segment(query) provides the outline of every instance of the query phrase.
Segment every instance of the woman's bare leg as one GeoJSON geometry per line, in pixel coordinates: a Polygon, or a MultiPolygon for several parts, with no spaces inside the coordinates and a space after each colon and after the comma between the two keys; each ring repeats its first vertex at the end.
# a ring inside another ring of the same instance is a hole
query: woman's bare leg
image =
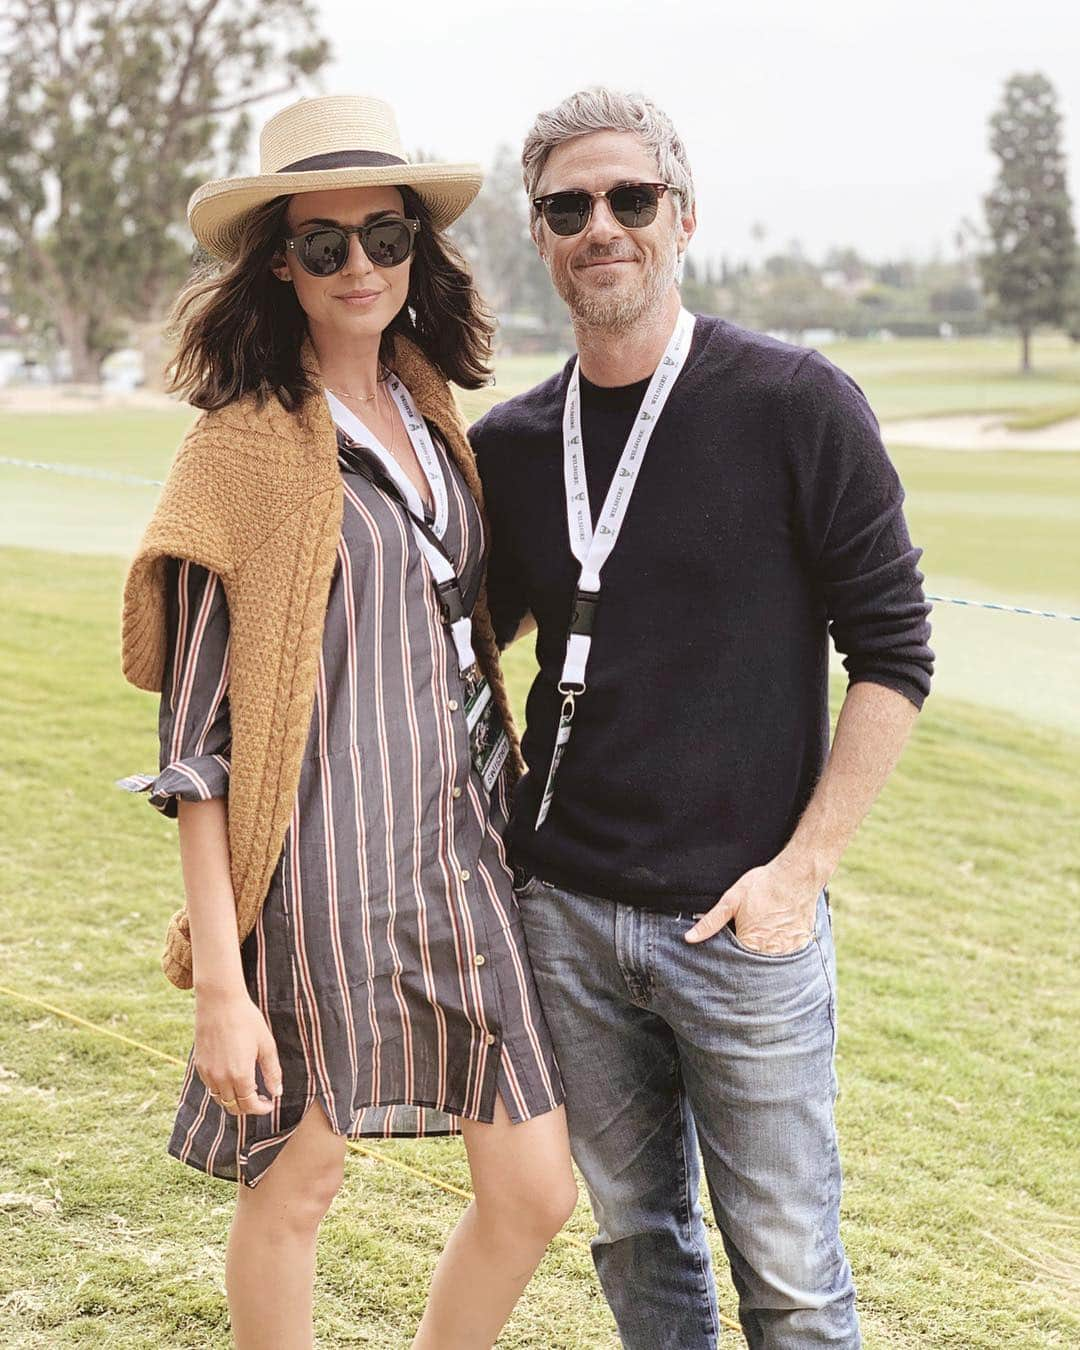
{"type": "Polygon", "coordinates": [[[226,1261],[226,1282],[234,1343],[238,1350],[309,1350],[313,1345],[313,1289],[318,1228],[342,1182],[346,1140],[333,1133],[322,1107],[315,1102],[255,1187],[238,1186],[237,1204],[229,1238],[226,1261]]]}
{"type": "Polygon", "coordinates": [[[414,1341],[412,1350],[490,1350],[550,1242],[574,1211],[577,1199],[563,1107],[525,1122],[512,1124],[501,1099],[497,1098],[494,1123],[461,1121],[475,1196],[451,1234],[435,1270],[426,1309],[414,1341]]]}

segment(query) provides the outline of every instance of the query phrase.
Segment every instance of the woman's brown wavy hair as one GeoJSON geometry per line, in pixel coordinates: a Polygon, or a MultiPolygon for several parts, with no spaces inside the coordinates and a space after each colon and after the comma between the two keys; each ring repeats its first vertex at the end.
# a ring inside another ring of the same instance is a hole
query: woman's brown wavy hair
{"type": "MultiPolygon", "coordinates": [[[[178,344],[167,371],[168,388],[202,410],[218,409],[253,391],[260,405],[273,395],[291,412],[316,389],[300,362],[300,348],[307,333],[306,316],[292,287],[282,284],[270,270],[275,256],[281,253],[286,232],[285,219],[289,196],[279,196],[248,213],[236,258],[223,263],[213,258],[201,264],[178,296],[169,317],[169,329],[178,344]]],[[[420,220],[406,303],[383,333],[379,358],[387,367],[392,360],[393,334],[401,333],[413,340],[446,378],[469,390],[489,383],[493,317],[476,290],[467,263],[450,238],[433,227],[430,212],[415,192],[400,186],[406,215],[420,220]]]]}

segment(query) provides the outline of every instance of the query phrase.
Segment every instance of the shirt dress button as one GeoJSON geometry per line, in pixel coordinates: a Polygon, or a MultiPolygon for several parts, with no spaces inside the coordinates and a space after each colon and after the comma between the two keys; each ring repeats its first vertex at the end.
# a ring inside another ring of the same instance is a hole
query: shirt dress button
{"type": "Polygon", "coordinates": [[[467,882],[471,876],[470,870],[462,868],[460,872],[460,878],[463,882],[467,882]]]}
{"type": "Polygon", "coordinates": [[[490,1046],[494,1044],[496,1040],[496,1036],[489,1033],[485,1038],[486,1044],[490,1046]]]}
{"type": "Polygon", "coordinates": [[[478,954],[474,957],[474,961],[477,966],[481,966],[485,963],[486,957],[482,954],[478,954]]]}
{"type": "Polygon", "coordinates": [[[449,710],[453,712],[458,710],[459,704],[456,699],[451,698],[448,703],[449,710]]]}
{"type": "Polygon", "coordinates": [[[459,799],[462,795],[462,788],[459,786],[454,786],[452,792],[452,796],[455,800],[459,799]]]}

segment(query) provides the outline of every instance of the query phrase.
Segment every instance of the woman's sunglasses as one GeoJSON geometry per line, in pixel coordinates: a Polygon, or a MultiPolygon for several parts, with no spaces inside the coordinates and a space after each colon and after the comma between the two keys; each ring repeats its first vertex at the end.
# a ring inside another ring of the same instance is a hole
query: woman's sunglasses
{"type": "Polygon", "coordinates": [[[411,218],[392,217],[355,227],[325,226],[285,239],[285,247],[292,250],[300,264],[312,275],[326,278],[345,267],[349,252],[351,235],[356,234],[367,257],[377,266],[386,268],[401,265],[413,251],[421,222],[411,218]]]}
{"type": "Polygon", "coordinates": [[[595,199],[606,198],[615,221],[627,228],[643,228],[655,220],[660,199],[666,191],[675,191],[670,185],[663,183],[624,183],[603,192],[591,193],[581,190],[571,190],[549,194],[533,199],[533,205],[555,235],[574,236],[584,230],[590,221],[595,199]]]}

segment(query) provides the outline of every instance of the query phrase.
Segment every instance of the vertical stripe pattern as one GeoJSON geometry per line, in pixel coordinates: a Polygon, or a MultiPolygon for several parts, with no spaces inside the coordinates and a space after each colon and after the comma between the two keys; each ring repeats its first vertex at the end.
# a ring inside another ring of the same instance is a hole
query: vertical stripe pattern
{"type": "MultiPolygon", "coordinates": [[[[428,567],[400,507],[343,464],[344,516],[325,624],[312,718],[291,820],[262,911],[241,952],[248,990],[272,1027],[283,1069],[284,1095],[268,1116],[231,1117],[211,1100],[189,1057],[168,1152],[211,1175],[255,1185],[312,1103],[320,1100],[336,1132],[352,1138],[459,1134],[462,1118],[492,1121],[497,1093],[516,1122],[547,1112],[563,1102],[563,1087],[530,968],[503,842],[510,807],[504,777],[489,795],[472,766],[456,650],[439,614],[428,567]]],[[[169,650],[159,720],[161,772],[118,780],[121,787],[146,793],[159,811],[175,817],[177,800],[228,795],[228,614],[220,577],[193,562],[171,560],[169,650]]],[[[433,438],[449,485],[449,519],[443,541],[456,560],[467,604],[473,604],[481,584],[484,538],[480,512],[440,442],[433,438]]]]}

